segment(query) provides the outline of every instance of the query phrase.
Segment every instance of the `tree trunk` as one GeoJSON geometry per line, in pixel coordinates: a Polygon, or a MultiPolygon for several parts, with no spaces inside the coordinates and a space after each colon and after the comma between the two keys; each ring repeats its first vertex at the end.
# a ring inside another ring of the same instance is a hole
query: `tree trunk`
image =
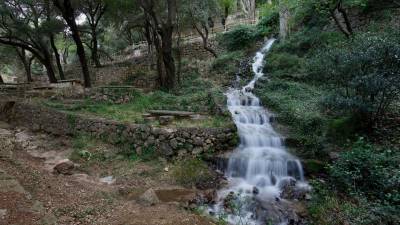
{"type": "Polygon", "coordinates": [[[49,35],[50,41],[50,43],[55,56],[57,66],[59,74],[61,80],[65,80],[66,79],[64,73],[60,58],[60,55],[57,48],[55,44],[54,37],[54,35],[52,34],[49,35]]]}
{"type": "Polygon", "coordinates": [[[178,12],[177,21],[177,32],[178,36],[177,41],[177,55],[176,53],[178,63],[177,64],[177,82],[180,86],[181,83],[181,79],[182,63],[182,57],[181,40],[181,33],[180,20],[178,12]]]}
{"type": "Polygon", "coordinates": [[[62,56],[63,54],[63,60],[62,60],[64,65],[67,65],[68,63],[69,49],[68,51],[69,47],[68,45],[67,47],[65,47],[62,56]]]}
{"type": "Polygon", "coordinates": [[[173,42],[172,40],[173,28],[172,26],[170,27],[166,27],[163,32],[162,39],[162,48],[163,60],[165,68],[166,74],[166,78],[163,82],[162,86],[163,86],[169,89],[173,89],[175,85],[176,80],[175,73],[175,63],[174,59],[172,55],[172,46],[173,42]]]}
{"type": "Polygon", "coordinates": [[[84,81],[84,85],[87,89],[91,87],[91,82],[90,75],[84,48],[77,25],[75,19],[75,13],[70,0],[63,0],[62,6],[59,0],[53,0],[53,1],[55,5],[62,13],[62,15],[64,19],[67,23],[71,31],[73,39],[76,45],[77,49],[77,53],[82,69],[84,81]]]}
{"type": "Polygon", "coordinates": [[[351,24],[351,23],[347,15],[347,13],[345,9],[343,9],[341,0],[340,3],[338,6],[338,12],[340,12],[343,17],[346,27],[347,30],[350,35],[354,34],[353,33],[353,30],[351,24]]]}
{"type": "Polygon", "coordinates": [[[203,47],[205,50],[209,52],[216,58],[218,57],[217,53],[209,46],[208,42],[209,32],[207,26],[204,24],[200,25],[202,26],[202,29],[197,26],[195,22],[195,21],[192,22],[194,23],[193,25],[197,32],[198,32],[202,39],[203,47]],[[202,31],[203,28],[204,30],[204,34],[202,31]]]}
{"type": "Polygon", "coordinates": [[[139,2],[145,13],[145,18],[151,29],[153,40],[157,53],[157,69],[159,76],[159,83],[160,87],[169,90],[173,89],[175,87],[176,79],[176,72],[175,63],[172,52],[173,38],[172,38],[176,20],[177,10],[176,0],[166,0],[167,4],[167,18],[163,20],[163,19],[158,17],[158,13],[154,11],[154,0],[143,0],[139,2]]]}
{"type": "Polygon", "coordinates": [[[20,49],[16,48],[17,54],[20,59],[22,64],[23,64],[24,68],[24,69],[26,73],[27,82],[29,83],[33,81],[31,74],[31,64],[32,60],[26,58],[26,53],[24,49],[18,50],[20,49]]]}
{"type": "Polygon", "coordinates": [[[101,67],[101,64],[99,59],[98,48],[98,41],[97,36],[96,27],[92,26],[91,29],[92,35],[91,33],[92,39],[92,46],[93,44],[91,51],[92,49],[92,54],[91,56],[92,60],[96,67],[101,67]]]}
{"type": "Polygon", "coordinates": [[[336,10],[336,9],[332,11],[331,10],[331,15],[335,22],[335,23],[341,32],[348,38],[352,35],[351,34],[343,25],[337,15],[336,10]]]}
{"type": "Polygon", "coordinates": [[[287,37],[289,33],[289,24],[290,14],[288,9],[285,5],[281,4],[279,12],[280,36],[282,40],[285,40],[287,37]]]}
{"type": "Polygon", "coordinates": [[[50,83],[57,83],[57,79],[55,75],[55,73],[53,67],[51,58],[46,57],[45,59],[46,60],[41,63],[45,66],[46,70],[49,80],[50,83]]]}

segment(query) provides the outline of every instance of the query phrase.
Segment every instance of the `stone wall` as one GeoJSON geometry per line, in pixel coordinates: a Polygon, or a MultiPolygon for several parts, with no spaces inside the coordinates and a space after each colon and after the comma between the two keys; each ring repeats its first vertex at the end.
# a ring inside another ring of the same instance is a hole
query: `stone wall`
{"type": "Polygon", "coordinates": [[[8,106],[12,105],[12,109],[7,110],[0,117],[6,118],[9,122],[27,127],[35,131],[43,131],[58,135],[72,135],[81,132],[87,133],[93,136],[113,144],[127,144],[133,147],[139,154],[147,148],[152,147],[162,156],[170,157],[183,154],[200,154],[209,151],[221,152],[232,150],[237,144],[236,128],[166,128],[156,127],[144,124],[132,124],[96,118],[91,118],[69,114],[44,107],[28,103],[15,103],[14,105],[7,103],[8,106]]]}
{"type": "MultiPolygon", "coordinates": [[[[196,40],[182,44],[182,58],[190,59],[203,60],[212,59],[213,55],[209,52],[204,49],[201,39],[196,39],[196,40]]],[[[219,47],[218,46],[217,42],[215,39],[211,39],[210,38],[209,43],[212,49],[218,54],[222,52],[221,48],[219,47]]]]}

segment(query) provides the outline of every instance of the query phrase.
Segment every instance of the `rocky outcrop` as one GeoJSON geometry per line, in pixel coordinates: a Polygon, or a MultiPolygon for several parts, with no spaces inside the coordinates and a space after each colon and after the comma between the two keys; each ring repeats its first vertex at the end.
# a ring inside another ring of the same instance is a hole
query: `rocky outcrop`
{"type": "Polygon", "coordinates": [[[144,206],[151,206],[160,203],[160,201],[155,191],[151,188],[150,188],[139,197],[137,201],[140,204],[144,206]]]}
{"type": "Polygon", "coordinates": [[[57,164],[54,168],[54,172],[58,174],[68,175],[72,175],[75,167],[74,163],[67,159],[63,160],[62,160],[59,162],[57,164]]]}
{"type": "Polygon", "coordinates": [[[43,131],[57,135],[73,135],[82,132],[101,139],[112,144],[119,144],[130,145],[139,154],[149,149],[154,149],[161,155],[167,157],[178,155],[178,152],[184,152],[195,155],[204,153],[209,151],[220,152],[231,150],[236,146],[237,142],[236,130],[234,127],[224,128],[197,128],[193,127],[187,128],[173,128],[159,127],[143,124],[134,124],[115,121],[99,118],[92,118],[70,114],[45,107],[26,103],[16,103],[7,116],[8,120],[12,122],[29,128],[33,130],[43,131]]]}

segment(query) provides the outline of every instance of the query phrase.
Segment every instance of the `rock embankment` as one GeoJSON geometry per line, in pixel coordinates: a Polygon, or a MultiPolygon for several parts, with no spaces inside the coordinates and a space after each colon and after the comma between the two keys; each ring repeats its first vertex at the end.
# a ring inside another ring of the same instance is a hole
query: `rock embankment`
{"type": "Polygon", "coordinates": [[[236,129],[234,127],[224,128],[169,128],[159,127],[143,124],[137,124],[125,123],[99,118],[92,118],[63,112],[29,103],[16,103],[5,113],[1,113],[0,118],[4,117],[12,123],[24,126],[36,131],[43,131],[58,135],[73,135],[82,132],[101,139],[112,144],[128,144],[134,148],[138,154],[151,148],[161,155],[168,157],[187,154],[191,154],[195,155],[210,151],[217,152],[222,152],[233,149],[237,143],[236,129]]]}

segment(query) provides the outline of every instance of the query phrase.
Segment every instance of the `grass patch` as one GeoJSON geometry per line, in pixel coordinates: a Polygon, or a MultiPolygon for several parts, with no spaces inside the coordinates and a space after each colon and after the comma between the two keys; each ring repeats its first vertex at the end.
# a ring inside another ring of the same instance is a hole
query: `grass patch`
{"type": "Polygon", "coordinates": [[[101,162],[105,162],[114,159],[116,156],[117,152],[114,153],[115,149],[109,149],[102,141],[87,134],[83,133],[78,133],[74,135],[72,142],[72,146],[73,150],[70,156],[71,161],[80,162],[88,166],[92,163],[101,162]]]}
{"type": "MultiPolygon", "coordinates": [[[[225,98],[221,89],[215,86],[210,82],[202,79],[195,74],[185,78],[179,90],[171,93],[160,91],[156,91],[149,93],[132,92],[132,100],[124,104],[116,104],[104,101],[97,101],[90,99],[68,103],[69,104],[59,101],[50,101],[44,100],[43,104],[49,107],[68,112],[97,116],[124,122],[140,123],[144,123],[143,114],[150,110],[168,110],[191,111],[198,113],[211,115],[205,119],[196,121],[188,120],[178,120],[172,125],[179,126],[214,127],[223,127],[230,124],[230,117],[223,115],[217,115],[219,105],[224,104],[225,98]]],[[[152,125],[158,125],[156,122],[152,125]]]]}
{"type": "Polygon", "coordinates": [[[212,179],[212,174],[209,167],[208,166],[205,162],[200,159],[188,159],[186,160],[181,160],[177,162],[176,163],[173,168],[172,172],[174,177],[178,183],[184,186],[189,187],[195,186],[197,184],[201,183],[206,182],[211,179],[212,179]]]}

